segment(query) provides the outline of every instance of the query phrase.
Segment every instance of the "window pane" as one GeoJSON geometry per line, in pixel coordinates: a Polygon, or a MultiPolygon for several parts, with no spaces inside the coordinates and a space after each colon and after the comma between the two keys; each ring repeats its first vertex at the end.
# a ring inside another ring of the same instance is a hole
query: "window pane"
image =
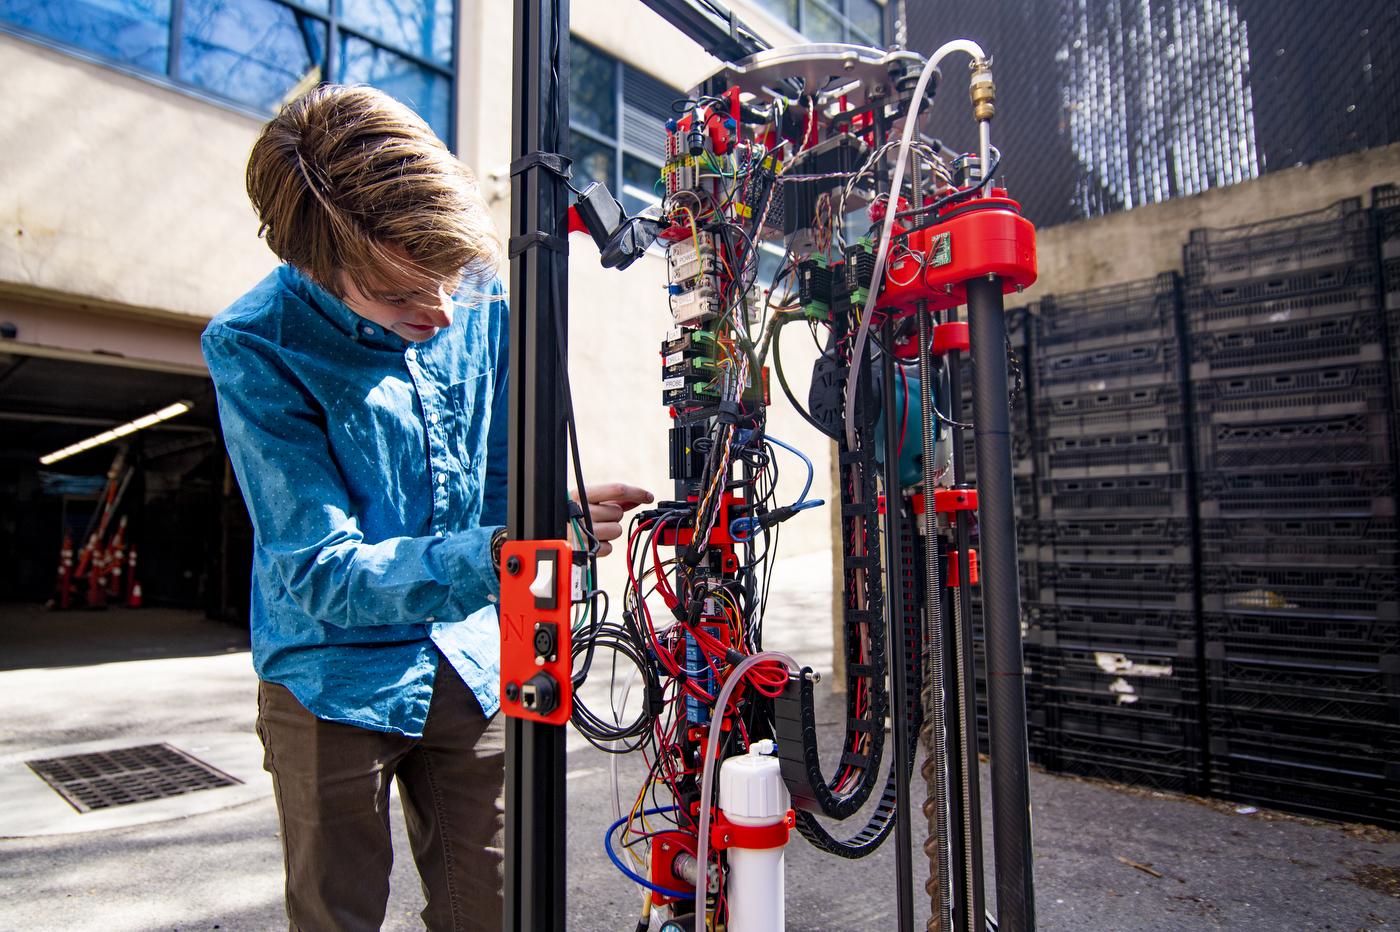
{"type": "Polygon", "coordinates": [[[250,105],[273,111],[316,85],[322,78],[326,31],[324,21],[269,0],[185,0],[179,78],[250,105]]]}
{"type": "Polygon", "coordinates": [[[452,0],[340,0],[340,21],[351,28],[361,31],[386,44],[445,66],[452,65],[452,0]]]}
{"type": "Polygon", "coordinates": [[[337,78],[343,84],[368,84],[378,88],[407,105],[421,116],[442,140],[449,141],[451,84],[448,78],[395,54],[356,37],[342,35],[340,46],[340,67],[337,78]]]}
{"type": "Polygon", "coordinates": [[[798,17],[797,10],[798,0],[756,0],[757,5],[771,13],[777,18],[796,28],[798,24],[798,17]]]}
{"type": "Polygon", "coordinates": [[[814,0],[804,0],[805,21],[802,30],[805,36],[815,42],[844,42],[845,38],[843,26],[839,18],[826,11],[814,0]]]}
{"type": "Polygon", "coordinates": [[[883,47],[884,8],[872,0],[846,0],[847,13],[852,25],[864,34],[863,39],[878,47],[883,47]]]}
{"type": "Polygon", "coordinates": [[[570,122],[581,125],[610,137],[616,137],[616,70],[613,58],[571,37],[569,94],[570,122]]]}
{"type": "Polygon", "coordinates": [[[170,14],[170,0],[23,0],[0,0],[0,18],[43,35],[77,46],[110,58],[161,73],[166,73],[170,14]]]}
{"type": "Polygon", "coordinates": [[[656,166],[627,154],[623,155],[623,186],[620,198],[627,215],[635,215],[647,206],[659,203],[661,198],[654,189],[661,177],[661,170],[656,166]]]}
{"type": "Polygon", "coordinates": [[[571,153],[574,183],[581,191],[589,182],[596,181],[604,184],[615,193],[615,151],[613,147],[598,142],[578,132],[572,132],[571,137],[571,153]]]}

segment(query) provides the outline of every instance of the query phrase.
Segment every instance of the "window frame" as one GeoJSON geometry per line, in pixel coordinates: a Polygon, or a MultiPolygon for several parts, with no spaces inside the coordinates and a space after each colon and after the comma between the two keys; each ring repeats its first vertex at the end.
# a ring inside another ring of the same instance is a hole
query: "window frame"
{"type": "MultiPolygon", "coordinates": [[[[180,80],[181,44],[185,0],[171,0],[166,70],[158,72],[117,60],[0,18],[0,32],[67,55],[120,72],[144,81],[266,122],[275,114],[223,95],[212,89],[180,80]]],[[[385,42],[361,30],[343,23],[340,11],[341,0],[328,0],[326,12],[311,8],[298,0],[274,0],[278,4],[326,24],[325,67],[319,84],[336,84],[340,64],[339,45],[341,35],[357,38],[446,78],[450,88],[446,145],[455,153],[457,149],[458,126],[461,0],[451,0],[451,63],[447,66],[385,42]]]]}
{"type": "MultiPolygon", "coordinates": [[[[611,148],[614,154],[612,176],[608,181],[610,191],[621,203],[623,196],[624,172],[624,158],[630,157],[660,170],[664,169],[664,159],[659,160],[648,154],[627,147],[624,143],[624,128],[626,120],[624,103],[625,65],[623,60],[574,33],[570,33],[570,40],[587,46],[593,54],[610,59],[613,67],[614,126],[615,138],[574,120],[572,109],[570,110],[569,131],[611,148]]],[[[685,92],[677,91],[682,97],[685,92]]]]}
{"type": "MultiPolygon", "coordinates": [[[[843,35],[843,42],[860,44],[878,48],[885,48],[883,33],[890,31],[889,16],[889,3],[876,3],[882,9],[881,22],[882,35],[877,37],[867,37],[847,14],[836,9],[831,0],[796,0],[797,22],[788,22],[784,16],[760,3],[754,4],[770,16],[809,38],[807,30],[807,9],[809,4],[814,4],[825,14],[841,24],[843,35]]],[[[845,0],[834,0],[839,4],[845,0]]]]}

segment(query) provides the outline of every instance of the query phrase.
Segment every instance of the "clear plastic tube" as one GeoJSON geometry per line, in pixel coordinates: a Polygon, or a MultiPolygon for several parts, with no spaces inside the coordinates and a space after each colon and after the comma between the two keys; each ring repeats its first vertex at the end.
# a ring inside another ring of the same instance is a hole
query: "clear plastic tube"
{"type": "MultiPolygon", "coordinates": [[[[712,794],[714,774],[714,758],[717,752],[721,726],[730,696],[742,681],[743,674],[759,663],[770,660],[779,661],[787,665],[790,672],[802,670],[796,661],[785,653],[774,651],[765,651],[748,657],[735,667],[728,677],[717,698],[708,733],[703,764],[696,860],[702,872],[708,872],[708,837],[710,818],[710,801],[712,794]]],[[[708,928],[708,920],[705,889],[696,886],[696,910],[705,920],[701,927],[708,928]]]]}
{"type": "Polygon", "coordinates": [[[854,409],[856,394],[855,388],[861,368],[864,348],[869,336],[869,332],[892,237],[892,231],[909,150],[928,84],[934,71],[943,58],[955,51],[964,51],[980,62],[985,60],[985,53],[979,45],[971,40],[960,39],[948,42],[938,48],[923,68],[911,102],[911,111],[905,121],[891,186],[890,204],[886,211],[869,293],[853,352],[847,392],[844,416],[848,449],[855,449],[854,409]]]}

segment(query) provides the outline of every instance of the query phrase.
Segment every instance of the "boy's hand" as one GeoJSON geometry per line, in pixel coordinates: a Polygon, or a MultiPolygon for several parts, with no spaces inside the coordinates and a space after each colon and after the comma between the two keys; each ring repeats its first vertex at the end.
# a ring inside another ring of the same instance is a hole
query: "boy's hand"
{"type": "MultiPolygon", "coordinates": [[[[622,517],[629,511],[641,504],[651,504],[655,497],[649,492],[638,487],[622,483],[607,483],[588,487],[586,493],[594,534],[600,542],[598,556],[606,556],[613,550],[610,541],[620,538],[623,532],[622,517]]],[[[571,527],[570,539],[576,547],[584,548],[585,544],[574,540],[571,527]]],[[[576,490],[572,490],[569,496],[576,501],[580,500],[576,490]]]]}

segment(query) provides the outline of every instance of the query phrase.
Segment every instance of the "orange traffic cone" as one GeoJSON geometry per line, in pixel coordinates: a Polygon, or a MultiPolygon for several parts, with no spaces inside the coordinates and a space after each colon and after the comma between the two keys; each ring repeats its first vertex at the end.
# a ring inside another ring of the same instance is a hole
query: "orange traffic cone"
{"type": "Polygon", "coordinates": [[[69,609],[72,591],[73,554],[71,532],[65,530],[60,553],[60,562],[56,586],[58,599],[58,607],[62,609],[69,609]]]}
{"type": "Polygon", "coordinates": [[[126,572],[126,599],[129,607],[138,607],[140,603],[139,585],[136,581],[137,551],[133,543],[128,556],[126,572]]]}
{"type": "Polygon", "coordinates": [[[95,551],[89,568],[88,609],[107,609],[107,552],[100,548],[95,551]]]}
{"type": "Polygon", "coordinates": [[[126,528],[128,518],[124,515],[120,520],[118,528],[109,542],[107,553],[108,557],[109,575],[108,596],[114,600],[119,600],[122,596],[121,585],[125,554],[124,532],[126,528]]]}

